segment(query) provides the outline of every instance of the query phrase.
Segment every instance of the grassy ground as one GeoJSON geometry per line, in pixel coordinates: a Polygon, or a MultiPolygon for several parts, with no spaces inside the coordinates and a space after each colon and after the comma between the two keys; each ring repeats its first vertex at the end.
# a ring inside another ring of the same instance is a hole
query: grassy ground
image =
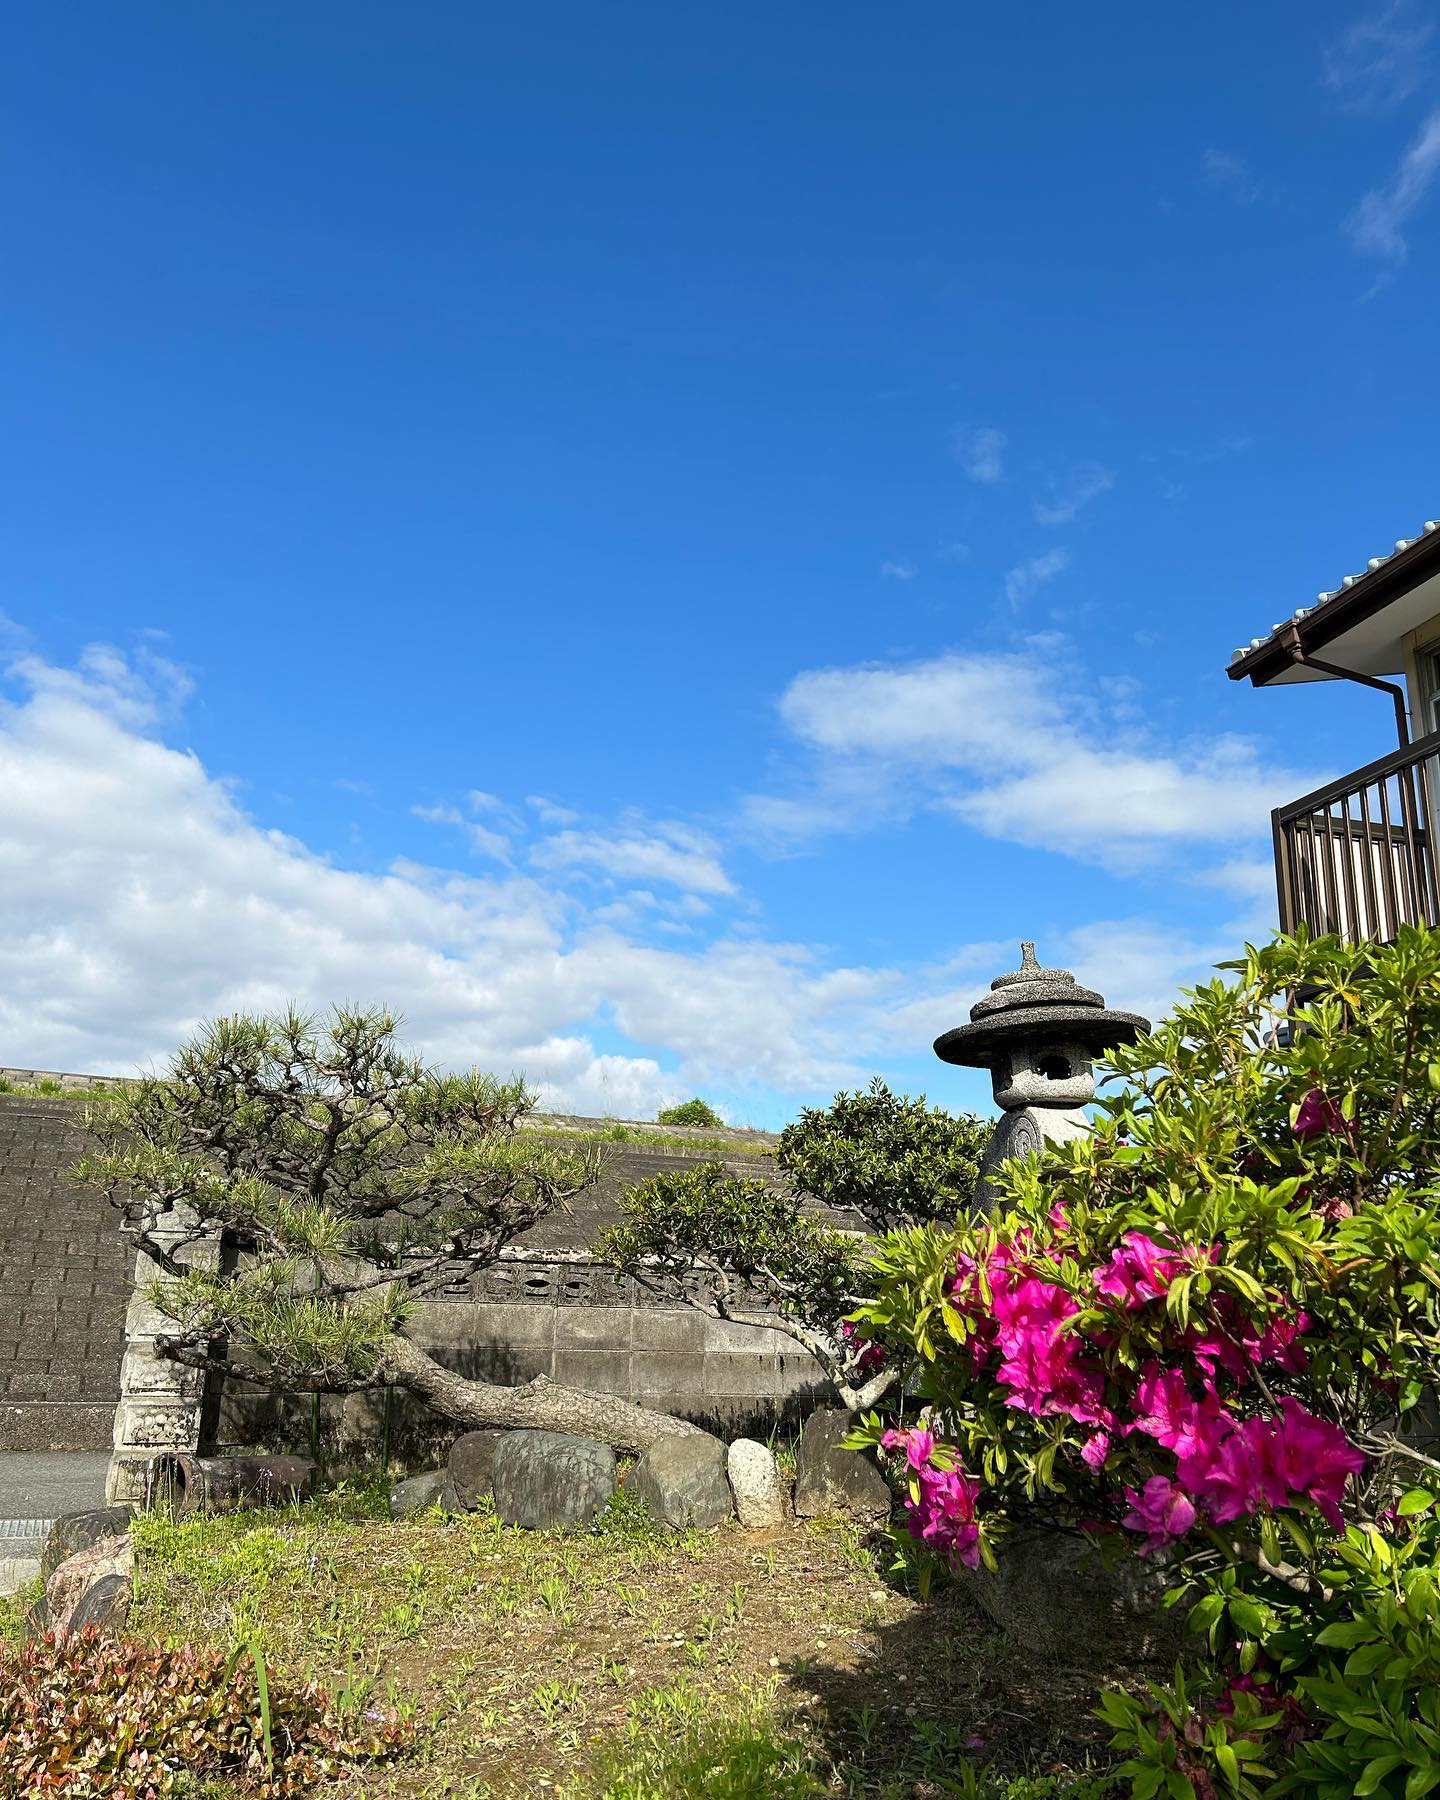
{"type": "Polygon", "coordinates": [[[673,1131],[661,1126],[652,1127],[615,1121],[604,1122],[588,1128],[549,1122],[544,1115],[532,1115],[525,1121],[526,1129],[554,1131],[572,1141],[632,1144],[641,1148],[675,1151],[689,1155],[717,1157],[721,1159],[739,1157],[763,1157],[773,1154],[775,1144],[769,1136],[709,1136],[698,1130],[673,1131]]]}
{"type": "Polygon", "coordinates": [[[566,1800],[658,1800],[669,1795],[741,1800],[827,1795],[886,1797],[952,1795],[1097,1800],[1107,1786],[1084,1772],[1104,1765],[1103,1735],[1090,1716],[1100,1673],[1092,1668],[1024,1665],[954,1589],[923,1604],[885,1573],[891,1556],[839,1522],[658,1537],[622,1492],[599,1527],[569,1535],[504,1529],[490,1513],[394,1522],[382,1516],[380,1491],[344,1490],[293,1510],[174,1524],[153,1518],[139,1522],[136,1631],[229,1644],[236,1636],[260,1639],[270,1660],[313,1671],[334,1685],[368,1679],[415,1708],[419,1752],[401,1764],[365,1774],[359,1791],[389,1800],[503,1800],[548,1792],[566,1800]]]}

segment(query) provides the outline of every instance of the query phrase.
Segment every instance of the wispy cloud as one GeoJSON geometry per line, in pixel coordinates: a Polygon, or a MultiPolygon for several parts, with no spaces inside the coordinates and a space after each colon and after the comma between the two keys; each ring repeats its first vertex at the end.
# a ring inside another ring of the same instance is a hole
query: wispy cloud
{"type": "Polygon", "coordinates": [[[461,831],[474,854],[493,858],[502,862],[509,862],[511,853],[511,842],[506,836],[466,817],[456,806],[446,803],[412,805],[410,810],[413,815],[429,823],[453,827],[461,831]]]}
{"type": "Polygon", "coordinates": [[[917,572],[915,566],[906,560],[887,560],[881,563],[880,572],[882,578],[892,579],[907,583],[914,579],[917,572]]]}
{"type": "Polygon", "coordinates": [[[703,834],[673,822],[646,828],[636,825],[612,834],[563,830],[533,846],[529,860],[539,868],[589,867],[619,879],[663,882],[693,893],[733,894],[735,888],[720,863],[715,843],[703,834]]]}
{"type": "Polygon", "coordinates": [[[1391,0],[1359,18],[1323,48],[1322,84],[1348,109],[1361,112],[1378,111],[1400,103],[1419,88],[1428,75],[1437,28],[1435,18],[1410,0],[1391,0]]]}
{"type": "Polygon", "coordinates": [[[984,484],[995,484],[1004,477],[1003,454],[1009,442],[1005,433],[993,427],[968,427],[957,428],[952,441],[952,451],[971,480],[984,484]]]}
{"type": "MultiPolygon", "coordinates": [[[[922,662],[815,670],[796,676],[779,703],[784,724],[819,757],[813,790],[792,801],[788,824],[800,834],[872,824],[886,810],[903,815],[922,807],[945,813],[989,837],[1060,852],[1124,871],[1155,861],[1166,848],[1219,844],[1231,858],[1248,837],[1262,834],[1274,803],[1315,783],[1313,774],[1267,766],[1249,742],[1227,734],[1164,745],[1133,721],[1133,697],[1128,691],[1087,693],[1055,680],[1055,652],[1038,647],[1011,655],[953,654],[922,662]]],[[[775,801],[769,821],[778,832],[787,822],[783,801],[775,801]]]]}
{"type": "Polygon", "coordinates": [[[1252,204],[1261,198],[1262,189],[1251,174],[1244,160],[1234,154],[1212,146],[1205,152],[1204,167],[1209,184],[1242,205],[1252,204]]]}
{"type": "Polygon", "coordinates": [[[1440,168],[1440,107],[1430,113],[1402,157],[1390,182],[1367,193],[1345,223],[1345,233],[1357,254],[1379,257],[1386,266],[1372,293],[1396,275],[1407,261],[1409,248],[1403,228],[1424,201],[1440,168]]]}
{"type": "Polygon", "coordinates": [[[525,796],[525,804],[531,808],[545,824],[566,825],[576,823],[580,816],[576,811],[565,807],[544,796],[534,794],[525,796]]]}
{"type": "Polygon", "coordinates": [[[1063,571],[1069,564],[1069,553],[1056,547],[1007,570],[1004,580],[1006,597],[1012,606],[1017,607],[1025,603],[1043,586],[1063,571]]]}
{"type": "Polygon", "coordinates": [[[1033,501],[1033,511],[1036,521],[1048,527],[1071,523],[1084,508],[1115,485],[1115,476],[1113,471],[1094,461],[1084,461],[1074,465],[1062,476],[1050,478],[1044,492],[1033,501]]]}

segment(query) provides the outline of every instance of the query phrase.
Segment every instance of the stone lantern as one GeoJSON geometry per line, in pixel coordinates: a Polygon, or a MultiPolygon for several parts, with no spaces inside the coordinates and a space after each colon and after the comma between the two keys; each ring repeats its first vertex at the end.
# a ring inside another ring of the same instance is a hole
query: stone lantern
{"type": "Polygon", "coordinates": [[[951,1064],[989,1069],[996,1104],[1003,1109],[984,1156],[976,1192],[976,1206],[987,1213],[994,1205],[993,1175],[1003,1161],[1039,1150],[1046,1140],[1061,1143],[1090,1131],[1083,1105],[1094,1098],[1093,1058],[1104,1049],[1131,1042],[1151,1028],[1140,1015],[1108,1010],[1101,995],[1080,986],[1068,971],[1038,967],[1033,942],[1024,942],[1020,970],[996,978],[989,993],[971,1008],[971,1023],[954,1028],[935,1040],[936,1055],[951,1064]]]}

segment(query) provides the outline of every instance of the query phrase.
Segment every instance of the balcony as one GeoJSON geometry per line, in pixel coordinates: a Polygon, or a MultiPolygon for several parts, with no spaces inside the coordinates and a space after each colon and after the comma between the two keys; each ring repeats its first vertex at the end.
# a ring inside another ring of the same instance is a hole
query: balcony
{"type": "Polygon", "coordinates": [[[1392,941],[1402,924],[1440,924],[1432,793],[1438,796],[1440,732],[1435,732],[1272,813],[1281,929],[1288,933],[1303,923],[1313,935],[1335,933],[1351,943],[1366,939],[1392,941]]]}

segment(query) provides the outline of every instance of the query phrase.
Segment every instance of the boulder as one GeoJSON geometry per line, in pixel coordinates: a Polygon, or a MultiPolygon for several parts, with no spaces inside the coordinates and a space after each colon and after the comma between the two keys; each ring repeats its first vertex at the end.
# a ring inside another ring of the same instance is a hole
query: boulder
{"type": "Polygon", "coordinates": [[[466,1510],[473,1510],[492,1496],[493,1464],[496,1446],[505,1434],[498,1430],[479,1430],[464,1434],[453,1444],[449,1453],[448,1466],[459,1505],[466,1510]]]}
{"type": "Polygon", "coordinates": [[[60,1563],[50,1574],[45,1586],[45,1606],[49,1629],[62,1636],[75,1628],[73,1621],[78,1616],[87,1622],[96,1623],[115,1612],[114,1587],[107,1588],[91,1608],[85,1606],[90,1590],[110,1578],[117,1578],[128,1590],[133,1568],[131,1541],[128,1533],[103,1538],[60,1563]]]}
{"type": "Polygon", "coordinates": [[[132,1582],[130,1576],[118,1574],[103,1575],[86,1589],[70,1615],[68,1630],[73,1633],[93,1626],[103,1635],[121,1635],[127,1626],[132,1596],[132,1582]]]}
{"type": "Polygon", "coordinates": [[[748,1529],[765,1529],[783,1523],[788,1513],[787,1497],[774,1454],[763,1444],[751,1439],[738,1439],[728,1447],[726,1470],[736,1513],[742,1526],[748,1529]]]}
{"type": "Polygon", "coordinates": [[[397,1519],[415,1516],[438,1505],[442,1511],[451,1512],[460,1510],[448,1469],[427,1472],[398,1481],[391,1486],[389,1502],[391,1517],[397,1519]]]}
{"type": "Polygon", "coordinates": [[[718,1438],[699,1433],[660,1440],[644,1453],[627,1482],[627,1490],[643,1498],[655,1523],[670,1530],[708,1529],[733,1516],[734,1505],[726,1471],[726,1448],[718,1438]]]}
{"type": "Polygon", "coordinates": [[[47,1580],[58,1566],[82,1550],[88,1549],[105,1538],[126,1533],[130,1529],[131,1509],[125,1506],[108,1506],[61,1515],[52,1523],[41,1556],[41,1574],[47,1580]]]}
{"type": "Polygon", "coordinates": [[[1186,1607],[1162,1610],[1163,1594],[1174,1582],[1173,1571],[1163,1558],[1139,1559],[1130,1548],[1114,1563],[1102,1559],[1097,1549],[1078,1536],[1036,1529],[1014,1533],[997,1551],[997,1569],[957,1570],[959,1580],[987,1615],[1015,1645],[1031,1655],[1084,1661],[1100,1666],[1143,1658],[1171,1663],[1186,1646],[1186,1607]]]}
{"type": "Polygon", "coordinates": [[[607,1504],[617,1485],[615,1456],[611,1447],[580,1436],[543,1431],[505,1432],[493,1452],[492,1485],[497,1514],[504,1523],[532,1529],[562,1529],[589,1521],[607,1504]]]}
{"type": "Polygon", "coordinates": [[[856,1422],[856,1415],[844,1409],[817,1409],[805,1423],[796,1452],[795,1512],[802,1517],[839,1515],[864,1523],[882,1523],[889,1519],[892,1502],[891,1489],[870,1453],[843,1449],[841,1443],[856,1422]]]}

